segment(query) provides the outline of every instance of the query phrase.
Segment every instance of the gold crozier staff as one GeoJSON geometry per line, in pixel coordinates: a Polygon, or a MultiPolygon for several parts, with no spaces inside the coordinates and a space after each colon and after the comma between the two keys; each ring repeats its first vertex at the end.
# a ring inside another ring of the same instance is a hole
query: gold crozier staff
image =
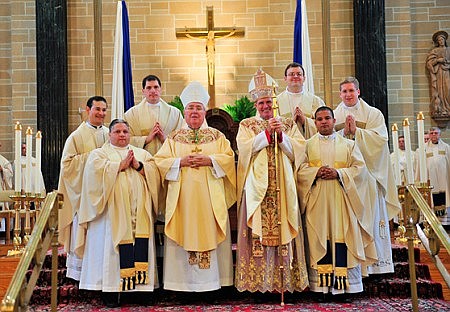
{"type": "MultiPolygon", "coordinates": [[[[279,270],[280,270],[281,286],[281,306],[284,306],[284,272],[282,246],[281,216],[281,207],[280,202],[281,204],[280,193],[280,179],[279,156],[278,135],[277,131],[274,131],[274,141],[275,161],[276,183],[276,203],[278,219],[277,223],[279,228],[279,242],[278,253],[280,261],[279,270]]],[[[275,119],[278,115],[278,107],[275,90],[277,88],[273,84],[273,91],[272,96],[273,102],[272,106],[273,112],[273,116],[275,119]]]]}

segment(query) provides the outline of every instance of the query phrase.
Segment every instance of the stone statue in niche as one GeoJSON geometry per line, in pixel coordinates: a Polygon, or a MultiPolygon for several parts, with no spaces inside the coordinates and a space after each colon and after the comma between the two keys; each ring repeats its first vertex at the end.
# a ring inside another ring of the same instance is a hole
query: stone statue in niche
{"type": "Polygon", "coordinates": [[[439,125],[439,120],[443,122],[442,126],[444,126],[450,118],[450,49],[447,45],[448,33],[445,31],[438,31],[433,34],[432,38],[435,46],[429,53],[426,60],[426,67],[429,74],[430,82],[431,108],[431,115],[439,125]]]}

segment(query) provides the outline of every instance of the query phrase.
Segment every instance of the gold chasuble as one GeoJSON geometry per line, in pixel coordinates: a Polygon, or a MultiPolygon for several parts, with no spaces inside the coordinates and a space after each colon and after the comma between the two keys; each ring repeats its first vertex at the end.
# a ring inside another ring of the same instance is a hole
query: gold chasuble
{"type": "Polygon", "coordinates": [[[308,284],[308,280],[304,255],[303,234],[297,195],[295,178],[304,150],[304,140],[293,120],[289,118],[282,118],[283,124],[283,133],[282,138],[290,142],[295,160],[294,162],[279,148],[279,171],[275,167],[275,157],[274,144],[270,143],[265,147],[257,151],[253,151],[255,140],[258,135],[265,132],[268,122],[257,116],[243,120],[240,125],[237,140],[239,152],[238,175],[238,243],[235,284],[239,291],[281,291],[281,289],[289,291],[302,291],[308,284]],[[276,174],[279,174],[280,186],[276,185],[276,174]],[[280,190],[280,203],[277,199],[277,186],[280,190]],[[283,267],[283,282],[281,282],[280,266],[283,267]],[[281,245],[281,258],[278,250],[281,245]]]}
{"type": "Polygon", "coordinates": [[[317,131],[314,121],[314,114],[317,109],[321,106],[326,106],[323,100],[317,96],[311,93],[304,91],[300,93],[293,93],[286,90],[277,95],[277,102],[279,106],[279,112],[281,116],[289,118],[293,118],[294,112],[296,107],[300,108],[305,116],[305,122],[303,126],[301,125],[300,121],[297,121],[297,126],[305,139],[307,139],[314,135],[317,131]]]}
{"type": "Polygon", "coordinates": [[[344,126],[347,116],[352,115],[356,123],[356,131],[354,135],[350,135],[346,138],[354,140],[362,155],[367,168],[370,174],[375,180],[375,186],[372,181],[362,184],[360,192],[365,192],[367,196],[362,195],[365,204],[372,207],[373,215],[367,215],[367,221],[372,220],[373,224],[371,233],[373,236],[376,244],[378,259],[376,263],[368,267],[364,274],[378,274],[394,272],[394,267],[392,259],[392,249],[389,228],[389,221],[400,212],[401,208],[398,197],[390,156],[388,142],[388,133],[382,112],[378,109],[369,105],[365,101],[360,98],[354,106],[348,107],[342,101],[333,112],[336,120],[335,127],[337,134],[344,136],[344,126]]]}
{"type": "MultiPolygon", "coordinates": [[[[154,255],[150,255],[149,246],[153,246],[153,223],[155,211],[158,206],[158,191],[160,183],[158,172],[151,156],[147,151],[130,145],[123,148],[114,147],[109,142],[102,147],[93,151],[89,157],[84,174],[84,179],[90,182],[84,184],[82,191],[81,206],[79,212],[79,225],[86,231],[86,235],[81,235],[84,231],[79,231],[77,239],[75,252],[82,258],[85,249],[85,245],[89,244],[89,236],[92,229],[91,224],[100,218],[107,218],[111,228],[110,236],[105,234],[104,239],[112,241],[104,246],[111,245],[120,257],[120,288],[117,284],[117,290],[128,290],[135,289],[136,285],[149,283],[149,274],[153,280],[154,261],[154,255]],[[130,167],[123,171],[119,171],[120,163],[131,148],[134,153],[134,157],[142,163],[145,175],[130,167]]],[[[84,254],[84,258],[99,257],[94,254],[84,254]]],[[[115,261],[112,259],[105,259],[105,261],[115,261]]],[[[103,249],[97,252],[104,253],[103,249]]]]}
{"type": "Polygon", "coordinates": [[[176,108],[168,104],[161,99],[159,103],[154,105],[152,109],[152,104],[148,104],[145,98],[139,104],[131,108],[125,113],[124,118],[129,124],[130,128],[131,138],[130,144],[144,149],[148,151],[154,156],[162,144],[160,140],[156,138],[148,144],[145,144],[145,140],[152,129],[156,122],[159,122],[164,133],[167,137],[173,130],[179,129],[182,125],[183,119],[181,112],[176,108]]]}
{"type": "Polygon", "coordinates": [[[71,236],[76,236],[76,233],[72,233],[71,225],[79,209],[80,205],[83,177],[83,173],[87,159],[91,151],[102,146],[108,139],[108,128],[103,126],[99,129],[95,129],[84,122],[73,132],[72,132],[66,141],[61,160],[61,167],[59,179],[58,191],[62,193],[64,197],[64,204],[58,215],[58,221],[59,233],[58,240],[64,247],[67,252],[73,252],[74,246],[70,246],[71,236]]]}
{"type": "MultiPolygon", "coordinates": [[[[360,264],[369,265],[375,262],[377,258],[376,250],[372,234],[372,218],[365,217],[365,215],[372,215],[371,207],[364,204],[359,192],[369,177],[361,153],[354,142],[335,134],[325,137],[316,134],[306,142],[306,158],[298,173],[298,188],[302,212],[304,212],[308,243],[310,270],[315,270],[317,274],[310,274],[310,288],[314,291],[321,291],[323,287],[333,287],[333,289],[352,292],[362,286],[361,271],[356,281],[349,279],[348,269],[357,268],[360,264]],[[340,174],[338,179],[324,180],[316,177],[319,168],[327,165],[337,170],[340,174]],[[317,280],[311,277],[317,275],[317,280]]],[[[357,274],[353,273],[352,278],[357,274]]]]}
{"type": "Polygon", "coordinates": [[[213,128],[203,127],[197,130],[187,129],[180,129],[172,132],[156,155],[155,160],[160,171],[161,176],[164,180],[176,158],[180,158],[191,154],[198,153],[211,156],[225,172],[224,178],[215,178],[212,167],[202,167],[196,168],[184,167],[180,168],[179,178],[175,181],[165,181],[164,186],[167,190],[165,218],[165,235],[188,252],[202,252],[214,250],[226,237],[228,222],[228,210],[236,200],[236,179],[234,155],[229,142],[221,132],[213,128]]]}

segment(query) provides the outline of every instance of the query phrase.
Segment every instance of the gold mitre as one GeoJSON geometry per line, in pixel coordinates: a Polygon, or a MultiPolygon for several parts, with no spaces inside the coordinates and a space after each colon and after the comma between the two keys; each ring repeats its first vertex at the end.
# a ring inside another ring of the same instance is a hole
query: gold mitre
{"type": "Polygon", "coordinates": [[[275,88],[279,86],[274,79],[269,75],[262,70],[260,67],[255,74],[250,82],[249,87],[249,92],[253,101],[256,101],[261,98],[268,97],[272,97],[273,92],[275,88]]]}
{"type": "Polygon", "coordinates": [[[197,102],[202,103],[206,110],[210,97],[207,91],[200,82],[196,81],[194,81],[185,87],[180,96],[180,98],[184,107],[186,107],[189,103],[193,102],[197,102]]]}

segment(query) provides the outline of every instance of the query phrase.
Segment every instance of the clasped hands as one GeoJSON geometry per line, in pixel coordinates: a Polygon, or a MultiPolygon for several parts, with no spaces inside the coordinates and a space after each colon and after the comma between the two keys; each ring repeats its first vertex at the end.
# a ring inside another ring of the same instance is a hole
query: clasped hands
{"type": "Polygon", "coordinates": [[[304,125],[306,118],[304,114],[300,108],[298,107],[296,107],[294,111],[294,115],[293,118],[296,123],[299,121],[301,125],[304,125]]]}
{"type": "Polygon", "coordinates": [[[138,169],[140,165],[138,160],[134,157],[134,153],[133,150],[129,150],[126,157],[120,162],[119,171],[123,171],[129,168],[138,169]]]}
{"type": "Polygon", "coordinates": [[[198,169],[199,167],[206,166],[212,166],[212,162],[210,157],[206,155],[200,154],[191,154],[181,158],[180,163],[180,167],[188,167],[198,169]]]}
{"type": "Polygon", "coordinates": [[[351,135],[355,135],[356,131],[356,122],[354,116],[350,115],[349,114],[346,118],[345,122],[344,133],[345,136],[351,135]]]}
{"type": "Polygon", "coordinates": [[[160,122],[156,122],[154,126],[146,138],[145,143],[146,144],[147,144],[154,140],[155,137],[159,138],[162,144],[165,140],[165,136],[160,124],[158,123],[160,122]]]}
{"type": "Polygon", "coordinates": [[[337,170],[328,166],[321,166],[317,172],[316,177],[316,178],[320,178],[326,180],[330,180],[338,178],[338,174],[337,170]]]}
{"type": "Polygon", "coordinates": [[[270,134],[274,134],[272,133],[277,132],[278,136],[281,137],[282,133],[282,121],[277,118],[270,118],[268,121],[268,126],[267,130],[270,134]]]}

